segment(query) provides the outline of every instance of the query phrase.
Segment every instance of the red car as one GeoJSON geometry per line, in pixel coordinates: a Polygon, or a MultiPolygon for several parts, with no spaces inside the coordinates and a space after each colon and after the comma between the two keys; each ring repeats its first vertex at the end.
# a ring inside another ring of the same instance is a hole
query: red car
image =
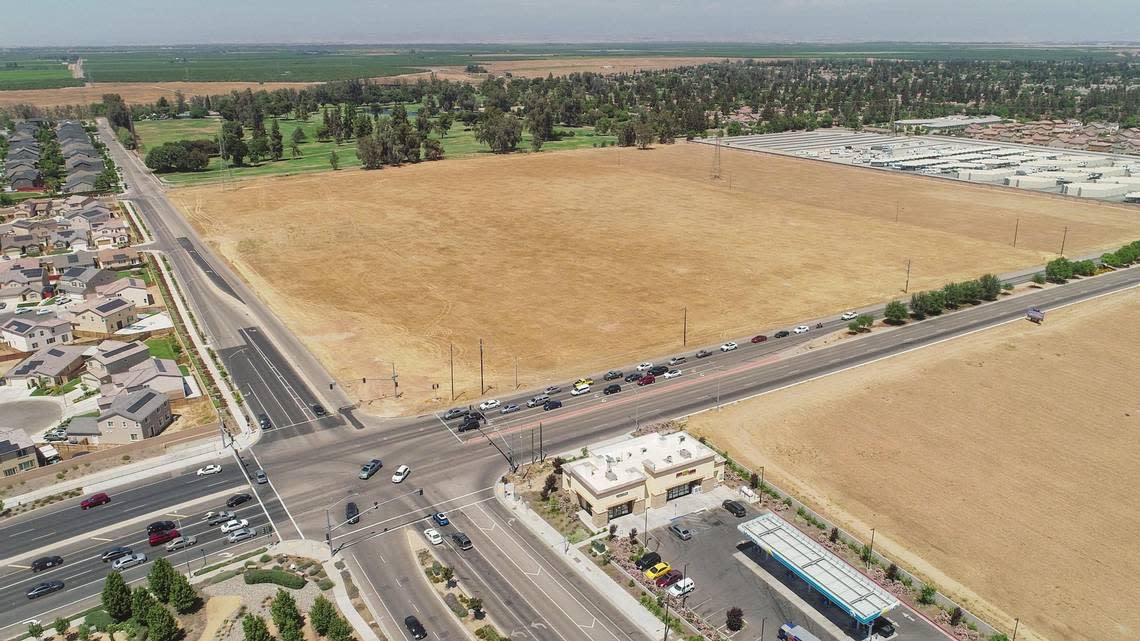
{"type": "Polygon", "coordinates": [[[181,536],[177,529],[172,529],[170,530],[155,532],[149,535],[149,544],[152,546],[156,546],[168,542],[181,536]]]}
{"type": "Polygon", "coordinates": [[[84,499],[81,503],[81,509],[85,510],[91,508],[105,504],[111,501],[110,497],[106,493],[100,492],[101,493],[96,493],[84,499]]]}
{"type": "Polygon", "coordinates": [[[756,335],[758,336],[754,336],[751,340],[752,343],[759,343],[763,342],[767,340],[767,336],[763,335],[756,335]]]}
{"type": "Polygon", "coordinates": [[[672,569],[668,572],[655,580],[655,583],[658,588],[666,588],[672,585],[684,577],[679,570],[672,569]]]}
{"type": "Polygon", "coordinates": [[[647,374],[637,380],[637,385],[642,386],[654,383],[656,379],[652,374],[647,374]]]}

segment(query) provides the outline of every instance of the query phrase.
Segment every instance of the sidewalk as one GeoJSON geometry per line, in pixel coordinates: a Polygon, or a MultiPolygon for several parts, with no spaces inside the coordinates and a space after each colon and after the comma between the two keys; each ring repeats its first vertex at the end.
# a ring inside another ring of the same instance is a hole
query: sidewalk
{"type": "MultiPolygon", "coordinates": [[[[356,609],[340,576],[341,572],[335,566],[335,562],[340,559],[331,555],[330,551],[323,541],[306,539],[281,541],[270,548],[271,553],[302,556],[316,560],[321,563],[326,573],[334,582],[332,590],[338,608],[354,629],[362,641],[380,641],[380,639],[356,609]]],[[[373,617],[386,635],[391,635],[392,631],[383,628],[383,619],[373,613],[373,617]]],[[[399,636],[390,636],[391,639],[399,639],[399,636]]],[[[364,602],[368,608],[366,598],[364,602]]]]}
{"type": "Polygon", "coordinates": [[[612,579],[576,546],[567,545],[564,537],[534,512],[505,486],[495,483],[495,496],[503,506],[511,510],[519,521],[523,524],[548,547],[567,558],[567,565],[608,601],[620,610],[646,635],[651,639],[661,638],[665,630],[664,624],[612,579]]]}

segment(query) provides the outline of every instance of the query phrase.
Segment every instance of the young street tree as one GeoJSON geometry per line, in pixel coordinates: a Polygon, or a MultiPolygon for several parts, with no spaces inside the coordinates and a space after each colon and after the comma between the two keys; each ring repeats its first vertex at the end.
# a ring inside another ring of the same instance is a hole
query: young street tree
{"type": "Polygon", "coordinates": [[[280,633],[288,629],[300,630],[303,624],[302,616],[293,597],[284,588],[279,588],[270,609],[272,620],[280,633]]]}
{"type": "Polygon", "coordinates": [[[147,637],[149,641],[174,641],[177,637],[179,632],[177,623],[172,614],[163,606],[156,604],[150,611],[146,617],[147,633],[147,637]]]}
{"type": "Polygon", "coordinates": [[[103,607],[110,617],[116,621],[123,621],[131,617],[131,604],[132,600],[131,593],[120,573],[112,571],[105,579],[101,600],[103,607]]]}
{"type": "Polygon", "coordinates": [[[134,618],[139,621],[144,621],[152,608],[159,607],[157,601],[148,589],[142,586],[137,586],[131,593],[131,611],[134,618]]]}
{"type": "Polygon", "coordinates": [[[341,616],[336,616],[330,625],[327,636],[328,641],[352,641],[352,637],[353,630],[350,624],[341,616]]]}
{"type": "Polygon", "coordinates": [[[905,304],[898,300],[894,300],[887,304],[884,313],[884,318],[888,323],[896,325],[905,323],[907,316],[907,309],[905,304]]]}
{"type": "Polygon", "coordinates": [[[65,617],[58,617],[53,623],[53,628],[55,631],[57,636],[61,638],[65,638],[67,632],[70,628],[70,623],[65,617]]]}
{"type": "Polygon", "coordinates": [[[335,608],[330,601],[322,595],[318,595],[314,601],[309,611],[309,619],[314,631],[321,636],[326,636],[329,628],[334,618],[338,616],[335,608]]]}
{"type": "Polygon", "coordinates": [[[169,595],[169,602],[178,614],[186,614],[192,612],[196,607],[198,603],[198,597],[196,591],[187,578],[180,573],[175,573],[171,583],[169,595]]]}
{"type": "Polygon", "coordinates": [[[265,620],[260,616],[247,614],[242,620],[243,635],[244,641],[273,641],[266,624],[265,620]]]}
{"type": "Polygon", "coordinates": [[[36,639],[40,639],[44,632],[44,628],[38,621],[34,621],[29,623],[27,629],[28,637],[36,639]]]}
{"type": "Polygon", "coordinates": [[[168,602],[171,587],[173,579],[177,573],[166,557],[160,557],[154,561],[151,570],[148,575],[148,585],[155,598],[164,603],[168,602]]]}

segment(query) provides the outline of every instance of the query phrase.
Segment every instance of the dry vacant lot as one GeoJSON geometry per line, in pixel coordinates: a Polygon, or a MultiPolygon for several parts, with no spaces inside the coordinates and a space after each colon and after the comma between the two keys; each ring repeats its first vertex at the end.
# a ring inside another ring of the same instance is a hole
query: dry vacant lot
{"type": "MultiPolygon", "coordinates": [[[[544,78],[549,75],[559,76],[589,72],[601,74],[633,73],[639,71],[657,70],[719,62],[727,59],[735,61],[740,58],[692,57],[629,57],[625,56],[573,58],[552,56],[545,58],[503,61],[487,58],[477,62],[491,74],[496,76],[509,73],[513,76],[533,78],[544,78]]],[[[426,79],[434,76],[439,79],[466,82],[481,82],[487,75],[467,73],[463,66],[438,66],[424,71],[377,79],[389,83],[393,78],[412,83],[421,78],[426,79]]]]}
{"type": "Polygon", "coordinates": [[[231,91],[247,89],[271,91],[282,88],[302,88],[313,83],[206,82],[164,82],[160,83],[89,83],[85,86],[50,89],[0,91],[0,106],[19,104],[31,104],[41,107],[98,103],[102,101],[102,95],[108,93],[119,93],[127,103],[135,104],[156,102],[159,97],[173,98],[176,91],[182,91],[187,98],[193,95],[210,94],[227,94],[231,91]]]}
{"type": "Polygon", "coordinates": [[[973,610],[1011,627],[1016,615],[1022,627],[1054,641],[1140,639],[1140,614],[1134,606],[1140,572],[1136,534],[1140,527],[1135,491],[1140,484],[1140,417],[1136,366],[1140,359],[1140,290],[1133,290],[1052,312],[1043,327],[1019,322],[746,401],[722,411],[692,417],[689,426],[752,466],[764,465],[768,476],[865,537],[876,527],[875,545],[966,600],[973,610]]]}
{"type": "Polygon", "coordinates": [[[724,151],[722,165],[733,181],[710,181],[711,146],[679,144],[645,151],[613,148],[446,161],[370,172],[345,171],[176,190],[170,194],[208,241],[212,242],[357,398],[373,401],[374,411],[405,412],[422,409],[434,393],[446,404],[449,389],[449,344],[454,344],[456,391],[464,401],[478,396],[479,338],[484,340],[490,395],[512,390],[517,357],[519,385],[535,386],[660,354],[681,347],[682,307],[687,307],[691,347],[899,296],[908,259],[912,261],[911,289],[941,285],[945,280],[1032,266],[1052,257],[1067,224],[1070,251],[1116,245],[1140,237],[1140,216],[1135,208],[1097,206],[1070,200],[738,151],[724,151]],[[394,361],[405,398],[396,407],[384,399],[394,361]],[[1022,226],[1017,250],[1009,245],[1017,218],[1022,226]],[[902,204],[902,220],[894,222],[896,199],[902,204]]]}

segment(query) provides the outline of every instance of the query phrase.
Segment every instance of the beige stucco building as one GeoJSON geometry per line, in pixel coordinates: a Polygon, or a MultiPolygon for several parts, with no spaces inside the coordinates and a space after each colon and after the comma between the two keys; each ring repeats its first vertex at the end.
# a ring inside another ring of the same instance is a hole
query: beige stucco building
{"type": "Polygon", "coordinates": [[[670,434],[650,434],[599,447],[589,447],[587,457],[563,465],[562,487],[573,495],[596,527],[602,527],[611,519],[632,513],[641,514],[648,507],[659,508],[671,500],[697,492],[708,491],[724,480],[725,459],[684,431],[670,434]]]}

